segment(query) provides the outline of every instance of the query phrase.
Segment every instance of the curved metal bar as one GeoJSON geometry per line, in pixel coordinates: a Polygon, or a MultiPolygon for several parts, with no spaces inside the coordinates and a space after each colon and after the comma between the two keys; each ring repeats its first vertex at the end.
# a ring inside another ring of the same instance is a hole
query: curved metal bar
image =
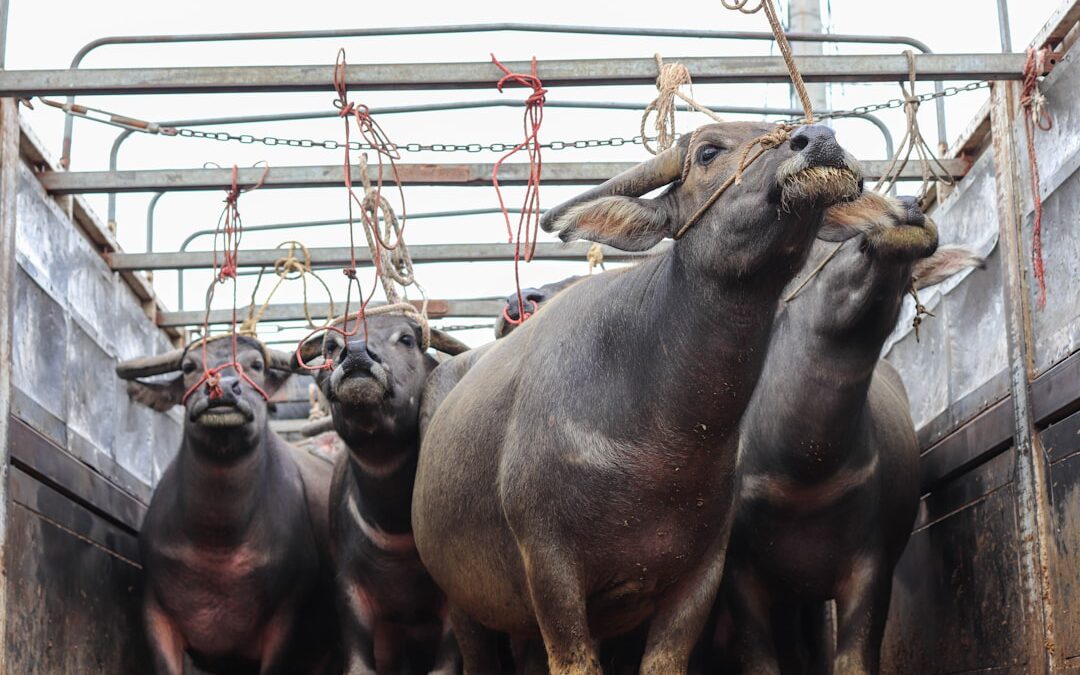
{"type": "MultiPolygon", "coordinates": [[[[283,223],[244,227],[245,232],[280,230],[298,228],[296,229],[346,224],[349,220],[339,219],[283,223]]],[[[448,217],[457,217],[503,213],[500,208],[478,208],[473,209],[428,212],[409,214],[409,220],[448,217]]],[[[183,253],[186,249],[197,238],[214,234],[217,229],[203,229],[195,232],[188,236],[182,243],[179,249],[183,253]]],[[[178,270],[178,311],[182,311],[184,307],[184,270],[178,270]]],[[[152,236],[153,216],[152,211],[148,211],[147,226],[147,234],[148,252],[152,251],[152,236]]],[[[157,199],[165,193],[156,193],[152,200],[149,208],[153,209],[156,205],[157,199]]],[[[246,275],[259,274],[254,271],[240,271],[237,275],[246,275]]],[[[508,213],[520,213],[520,209],[508,209],[508,213]]],[[[547,209],[540,209],[541,214],[547,209]]]]}
{"type": "MultiPolygon", "coordinates": [[[[503,22],[495,23],[414,27],[396,27],[310,31],[283,31],[206,34],[107,36],[88,42],[76,52],[69,67],[75,70],[92,50],[109,45],[273,40],[284,39],[310,39],[470,33],[507,31],[622,36],[749,40],[773,40],[773,33],[764,31],[717,31],[709,30],[586,26],[503,22]]],[[[922,41],[906,36],[889,36],[848,34],[787,33],[788,41],[869,44],[896,44],[907,45],[923,53],[932,53],[931,49],[922,41]]],[[[60,167],[70,168],[71,148],[74,116],[66,113],[60,167]]],[[[939,97],[937,105],[939,144],[946,144],[944,124],[944,102],[939,97]]],[[[941,82],[935,82],[935,92],[941,92],[941,82]]],[[[68,96],[67,103],[74,104],[75,96],[68,96]]]]}

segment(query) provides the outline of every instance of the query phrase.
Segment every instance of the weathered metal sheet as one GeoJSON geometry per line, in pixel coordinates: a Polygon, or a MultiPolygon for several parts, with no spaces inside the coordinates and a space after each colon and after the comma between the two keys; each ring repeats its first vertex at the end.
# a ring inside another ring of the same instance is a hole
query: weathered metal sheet
{"type": "Polygon", "coordinates": [[[15,313],[13,323],[13,383],[49,412],[61,419],[66,418],[67,350],[67,322],[62,307],[51,298],[21,268],[16,271],[15,313]]]}
{"type": "Polygon", "coordinates": [[[915,531],[895,572],[891,609],[882,654],[882,673],[931,675],[965,673],[987,670],[1006,673],[1027,673],[1025,652],[1017,647],[1023,643],[1025,619],[1019,591],[1018,534],[1011,478],[1014,460],[1010,450],[923,500],[915,531]]]}
{"type": "Polygon", "coordinates": [[[1057,605],[1057,629],[1055,649],[1066,665],[1080,663],[1080,617],[1076,614],[1080,606],[1080,552],[1080,498],[1080,412],[1046,429],[1042,434],[1043,445],[1052,462],[1050,467],[1052,516],[1055,536],[1056,572],[1054,576],[1057,605]]]}
{"type": "Polygon", "coordinates": [[[51,675],[55,673],[114,673],[122,675],[151,672],[139,620],[140,571],[135,560],[135,536],[76,504],[16,469],[12,471],[11,487],[14,500],[7,551],[9,577],[8,642],[8,672],[29,675],[51,675]]]}

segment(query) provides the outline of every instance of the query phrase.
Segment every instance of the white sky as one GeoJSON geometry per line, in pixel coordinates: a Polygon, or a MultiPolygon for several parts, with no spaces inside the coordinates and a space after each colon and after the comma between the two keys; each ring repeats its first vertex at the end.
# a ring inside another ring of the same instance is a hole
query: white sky
{"type": "MultiPolygon", "coordinates": [[[[195,0],[184,3],[152,3],[121,0],[82,2],[12,0],[6,63],[9,69],[66,68],[81,44],[105,35],[226,32],[506,22],[747,30],[767,30],[765,17],[727,11],[717,2],[622,3],[618,5],[554,0],[534,3],[448,2],[347,3],[311,0],[281,12],[268,3],[195,0]]],[[[482,33],[465,35],[104,47],[92,53],[82,64],[87,68],[240,65],[332,64],[337,48],[346,47],[349,63],[485,62],[493,51],[502,61],[618,57],[750,55],[772,53],[772,43],[514,33],[482,33]]],[[[937,52],[1000,52],[995,0],[822,0],[825,20],[832,32],[905,35],[921,39],[937,52]]],[[[341,151],[279,148],[137,134],[122,147],[119,168],[195,168],[207,163],[248,166],[265,159],[271,166],[340,164],[341,151]]],[[[79,102],[137,118],[161,120],[328,109],[335,95],[329,89],[319,93],[84,97],[79,102]]],[[[514,143],[521,138],[521,108],[385,115],[378,119],[395,143],[514,143]]],[[[241,198],[245,226],[345,217],[344,188],[309,190],[259,190],[241,198]]],[[[512,263],[418,266],[418,277],[433,298],[503,296],[513,289],[512,263]]],[[[214,226],[221,208],[221,192],[172,193],[161,198],[156,213],[155,250],[176,250],[189,233],[214,226]]],[[[635,136],[641,120],[638,112],[547,109],[541,141],[635,136]]],[[[408,243],[498,242],[507,240],[501,215],[409,222],[408,243]]],[[[493,188],[426,188],[405,188],[409,212],[497,207],[493,188]]],[[[713,105],[789,107],[787,85],[696,85],[695,99],[713,105]]],[[[350,99],[374,107],[431,102],[525,97],[525,89],[514,88],[501,95],[491,90],[436,92],[350,92],[350,99]]],[[[77,119],[73,157],[73,170],[104,170],[117,129],[77,119]]],[[[333,119],[214,127],[234,133],[342,140],[342,122],[333,119]]],[[[1009,6],[1014,50],[1023,49],[1062,0],[1013,0],[1009,6]]],[[[145,217],[149,193],[118,197],[118,237],[127,251],[145,251],[145,217]]],[[[551,88],[548,100],[590,100],[647,103],[656,95],[652,86],[551,88]]],[[[264,248],[295,237],[312,246],[343,245],[348,241],[344,226],[245,235],[244,248],[264,248]]],[[[881,134],[864,120],[835,121],[841,143],[861,159],[885,159],[881,134]]],[[[900,90],[895,84],[830,86],[832,108],[844,108],[896,98],[900,90]]],[[[544,162],[633,161],[647,157],[641,146],[544,152],[544,162]]],[[[987,96],[984,90],[946,99],[949,141],[956,140],[987,96]]],[[[63,114],[40,103],[25,113],[53,156],[59,157],[63,114]]],[[[523,285],[537,285],[587,269],[585,263],[536,262],[522,266],[523,285]]],[[[410,153],[403,162],[493,162],[496,154],[410,153]]],[[[200,308],[210,271],[186,273],[185,309],[200,308]]],[[[154,283],[169,308],[177,307],[175,272],[157,272],[154,283]]],[[[897,53],[900,46],[828,46],[825,53],[897,53]]],[[[550,207],[579,190],[570,186],[542,188],[542,206],[550,207]]],[[[900,141],[903,114],[888,110],[880,115],[900,141]]],[[[686,132],[707,120],[700,114],[680,113],[678,129],[686,132]]],[[[920,118],[928,140],[935,138],[932,106],[926,105],[920,118]]],[[[274,302],[298,301],[299,283],[279,290],[274,302]]],[[[473,344],[487,341],[490,330],[460,334],[473,344]]],[[[519,205],[523,189],[503,188],[509,205],[519,205]]],[[[104,220],[107,198],[92,194],[91,203],[104,220]]],[[[337,289],[344,289],[339,271],[322,275],[337,289]]],[[[240,286],[241,299],[250,295],[250,276],[240,286]]],[[[190,248],[208,249],[212,238],[206,236],[190,248]]],[[[225,307],[228,293],[218,292],[219,306],[225,307]]],[[[294,329],[279,337],[301,335],[294,329]]]]}

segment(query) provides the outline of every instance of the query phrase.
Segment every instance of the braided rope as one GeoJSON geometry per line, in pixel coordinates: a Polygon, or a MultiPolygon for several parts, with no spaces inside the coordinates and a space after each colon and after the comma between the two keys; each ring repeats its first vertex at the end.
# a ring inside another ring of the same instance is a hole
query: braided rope
{"type": "Polygon", "coordinates": [[[680,98],[693,109],[709,116],[713,121],[722,122],[722,118],[711,110],[694,100],[692,96],[692,81],[688,68],[680,63],[665,63],[661,54],[654,54],[659,73],[656,81],[657,97],[646,106],[641,119],[640,132],[643,147],[652,154],[657,154],[671,147],[675,140],[675,116],[676,110],[675,97],[680,98]],[[654,125],[656,136],[656,149],[650,145],[646,128],[649,117],[652,112],[656,115],[654,125]],[[685,85],[690,88],[690,96],[684,94],[680,88],[685,85]]]}

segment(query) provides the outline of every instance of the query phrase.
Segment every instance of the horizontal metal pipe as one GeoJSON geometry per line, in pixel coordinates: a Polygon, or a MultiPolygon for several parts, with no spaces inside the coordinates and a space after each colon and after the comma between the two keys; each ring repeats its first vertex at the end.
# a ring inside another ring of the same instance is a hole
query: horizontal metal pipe
{"type": "MultiPolygon", "coordinates": [[[[457,300],[428,300],[428,318],[463,317],[479,317],[488,318],[496,316],[502,311],[505,305],[505,298],[481,298],[457,300]]],[[[207,318],[206,310],[189,311],[163,312],[158,314],[157,323],[160,327],[202,326],[207,318]]],[[[261,316],[261,322],[306,320],[303,303],[281,303],[268,305],[261,316]]],[[[213,325],[232,323],[233,315],[232,309],[210,310],[209,323],[213,325]]],[[[330,310],[329,303],[308,303],[308,310],[311,316],[316,322],[320,322],[327,317],[330,310]]],[[[344,303],[335,303],[334,310],[339,313],[344,312],[344,303]]],[[[373,301],[369,306],[376,307],[386,303],[373,301]]],[[[349,312],[359,309],[358,303],[354,303],[349,312]]],[[[246,312],[239,312],[239,318],[246,316],[246,312]]],[[[414,300],[413,304],[419,308],[420,302],[414,300]]]]}
{"type": "MultiPolygon", "coordinates": [[[[514,256],[514,243],[473,243],[469,244],[447,244],[411,245],[408,250],[414,263],[500,261],[512,260],[514,256]]],[[[213,251],[188,251],[184,252],[125,253],[110,253],[104,254],[113,271],[212,268],[214,255],[213,251]]],[[[534,260],[584,261],[591,243],[581,241],[569,243],[539,243],[536,248],[534,260]]],[[[309,249],[313,266],[336,266],[349,264],[350,260],[350,247],[322,247],[309,249]]],[[[242,250],[238,264],[241,268],[271,266],[286,254],[282,249],[242,250]]],[[[605,262],[622,262],[640,258],[646,253],[627,252],[605,246],[603,250],[605,262]]],[[[356,261],[363,266],[371,266],[370,253],[366,247],[356,248],[356,261]]]]}
{"type": "MultiPolygon", "coordinates": [[[[333,68],[329,65],[304,65],[300,66],[249,66],[125,69],[45,70],[0,71],[0,96],[22,97],[65,94],[136,94],[330,91],[333,68]]],[[[459,89],[490,88],[504,74],[491,62],[472,63],[368,64],[346,66],[345,79],[349,86],[363,91],[459,89]]],[[[548,60],[538,65],[538,73],[547,87],[655,84],[656,64],[652,58],[610,59],[548,60]]],[[[806,82],[893,82],[907,78],[910,64],[904,55],[831,55],[799,57],[795,59],[806,82]]],[[[1021,54],[921,54],[914,56],[916,73],[924,80],[1021,80],[1026,57],[1021,54]]],[[[697,84],[718,83],[783,82],[790,78],[782,57],[764,56],[740,57],[670,57],[688,67],[697,84]]],[[[513,72],[529,72],[530,63],[512,62],[505,65],[513,72]]]]}
{"type": "MultiPolygon", "coordinates": [[[[218,168],[141,170],[79,172],[53,171],[39,174],[39,179],[50,194],[67,194],[228,189],[231,185],[232,169],[218,168]]],[[[260,167],[239,169],[237,183],[243,187],[255,185],[262,179],[262,188],[301,188],[336,187],[343,184],[344,172],[342,165],[319,166],[275,166],[265,171],[260,167]]],[[[491,163],[447,164],[401,164],[397,166],[402,185],[431,186],[490,186],[493,167],[491,163]]],[[[637,164],[628,162],[582,162],[578,163],[544,163],[543,179],[544,185],[583,185],[600,183],[637,164]]],[[[521,163],[503,164],[498,178],[501,185],[525,185],[529,177],[529,165],[521,163]]],[[[861,161],[866,178],[875,180],[888,166],[884,160],[861,161]]],[[[943,159],[942,163],[953,177],[962,177],[967,168],[962,160],[943,159]]],[[[917,165],[909,163],[901,178],[922,179],[922,173],[917,165]]],[[[377,179],[378,167],[369,165],[369,173],[373,181],[377,179]]],[[[384,183],[390,180],[391,174],[388,167],[384,169],[384,183]]]]}

